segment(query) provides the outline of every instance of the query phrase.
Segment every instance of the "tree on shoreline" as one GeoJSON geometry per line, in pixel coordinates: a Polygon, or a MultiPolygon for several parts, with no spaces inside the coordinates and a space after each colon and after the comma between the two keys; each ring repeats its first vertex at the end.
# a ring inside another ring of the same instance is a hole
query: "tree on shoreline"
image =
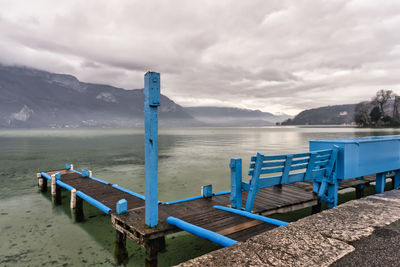
{"type": "Polygon", "coordinates": [[[392,90],[386,90],[382,89],[377,92],[375,97],[373,98],[371,102],[362,102],[358,104],[355,109],[355,113],[354,118],[357,125],[361,127],[400,127],[400,118],[398,110],[400,105],[400,97],[395,94],[392,90]],[[385,112],[391,109],[393,112],[385,112]],[[392,113],[392,116],[387,115],[392,113]]]}

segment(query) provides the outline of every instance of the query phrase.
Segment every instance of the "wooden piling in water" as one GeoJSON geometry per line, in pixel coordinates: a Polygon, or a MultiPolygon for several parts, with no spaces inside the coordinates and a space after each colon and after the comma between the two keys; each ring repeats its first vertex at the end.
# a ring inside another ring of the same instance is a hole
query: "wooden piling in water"
{"type": "Polygon", "coordinates": [[[76,209],[76,191],[78,190],[74,189],[72,190],[71,191],[70,207],[72,209],[76,209]]]}
{"type": "Polygon", "coordinates": [[[160,238],[154,238],[156,239],[151,239],[145,240],[144,246],[146,251],[145,266],[148,267],[156,267],[157,265],[158,260],[157,259],[158,253],[160,250],[160,243],[162,243],[160,240],[160,238]]]}
{"type": "Polygon", "coordinates": [[[73,189],[72,191],[71,189],[71,199],[70,201],[71,215],[74,222],[80,222],[84,220],[83,206],[83,202],[82,198],[78,197],[76,194],[77,189],[73,189]]]}
{"type": "Polygon", "coordinates": [[[126,247],[126,234],[123,233],[117,230],[116,231],[116,237],[114,249],[114,255],[117,261],[117,263],[118,265],[125,264],[128,262],[128,253],[126,247]]]}
{"type": "Polygon", "coordinates": [[[46,192],[47,190],[47,179],[41,176],[41,173],[37,173],[38,183],[38,187],[41,192],[46,192]]]}
{"type": "Polygon", "coordinates": [[[52,174],[51,177],[51,189],[52,201],[54,205],[61,205],[61,190],[60,186],[57,185],[56,180],[56,174],[52,174]]]}

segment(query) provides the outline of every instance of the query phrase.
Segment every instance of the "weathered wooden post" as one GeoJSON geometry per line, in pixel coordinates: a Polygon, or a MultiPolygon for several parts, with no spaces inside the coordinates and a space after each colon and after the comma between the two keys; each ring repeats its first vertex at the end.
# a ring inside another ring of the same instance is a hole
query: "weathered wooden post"
{"type": "Polygon", "coordinates": [[[119,265],[124,264],[125,266],[128,262],[129,256],[128,258],[128,253],[126,247],[126,234],[116,230],[116,238],[114,248],[114,255],[117,260],[117,264],[119,265]]]}
{"type": "Polygon", "coordinates": [[[78,197],[76,194],[77,190],[76,189],[72,189],[74,190],[71,190],[71,195],[70,206],[72,218],[74,222],[80,222],[84,220],[83,207],[83,202],[82,198],[78,197]]]}
{"type": "Polygon", "coordinates": [[[158,169],[158,107],[160,104],[160,74],[155,72],[146,72],[144,80],[144,102],[145,136],[145,223],[150,227],[155,227],[158,223],[158,179],[157,175],[158,169]]]}
{"type": "Polygon", "coordinates": [[[51,175],[51,189],[52,201],[54,205],[61,205],[61,188],[57,185],[56,181],[57,181],[58,178],[59,180],[60,174],[58,173],[51,175]]]}
{"type": "Polygon", "coordinates": [[[42,192],[46,192],[47,190],[47,179],[43,177],[42,177],[41,173],[37,173],[38,183],[39,190],[42,192]]]}

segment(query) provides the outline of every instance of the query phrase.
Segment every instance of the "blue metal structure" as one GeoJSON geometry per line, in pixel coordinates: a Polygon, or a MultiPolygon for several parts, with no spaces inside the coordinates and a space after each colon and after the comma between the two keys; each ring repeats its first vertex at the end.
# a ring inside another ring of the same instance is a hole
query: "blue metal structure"
{"type": "Polygon", "coordinates": [[[396,189],[400,186],[400,135],[396,135],[394,136],[375,136],[355,138],[349,138],[326,140],[313,140],[309,141],[310,151],[312,151],[329,148],[335,145],[339,147],[339,151],[337,163],[337,178],[339,181],[352,178],[361,178],[366,175],[376,174],[376,193],[383,193],[385,186],[385,177],[388,172],[394,171],[395,173],[393,184],[396,189]]]}
{"type": "Polygon", "coordinates": [[[177,218],[171,216],[166,219],[168,223],[188,232],[211,241],[222,246],[226,247],[237,243],[238,241],[229,238],[214,232],[195,225],[189,223],[177,218]]]}
{"type": "Polygon", "coordinates": [[[338,147],[332,146],[328,149],[303,153],[279,155],[265,156],[261,152],[251,158],[250,169],[248,174],[251,176],[250,183],[242,182],[241,159],[231,159],[230,165],[231,171],[231,206],[237,209],[241,209],[242,203],[241,197],[244,190],[249,191],[246,203],[245,210],[251,212],[256,194],[258,193],[259,189],[276,185],[288,184],[308,180],[313,180],[313,187],[314,191],[323,201],[328,203],[328,207],[331,208],[337,205],[337,193],[338,189],[335,172],[336,160],[338,152],[338,147]]]}
{"type": "Polygon", "coordinates": [[[251,212],[244,211],[232,208],[225,207],[223,206],[215,205],[214,208],[222,210],[233,213],[239,215],[244,216],[249,218],[266,222],[270,224],[276,225],[279,226],[286,226],[290,223],[279,220],[251,213],[251,212]]]}
{"type": "Polygon", "coordinates": [[[155,72],[146,72],[144,79],[144,105],[145,127],[145,223],[150,227],[155,227],[158,223],[158,106],[160,106],[160,74],[155,72]]]}

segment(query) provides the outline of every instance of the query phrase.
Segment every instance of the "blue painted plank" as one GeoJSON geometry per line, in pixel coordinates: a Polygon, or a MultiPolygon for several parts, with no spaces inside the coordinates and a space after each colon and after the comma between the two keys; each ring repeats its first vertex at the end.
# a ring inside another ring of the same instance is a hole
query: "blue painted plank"
{"type": "Polygon", "coordinates": [[[325,160],[323,161],[316,161],[315,163],[315,167],[319,166],[324,167],[328,165],[329,164],[329,160],[325,160]]]}
{"type": "Polygon", "coordinates": [[[310,156],[308,167],[305,174],[304,180],[312,180],[312,171],[314,170],[315,166],[316,159],[317,157],[317,153],[313,152],[310,156]]]}
{"type": "Polygon", "coordinates": [[[290,170],[292,162],[293,156],[291,155],[287,155],[287,157],[281,179],[281,184],[287,184],[288,182],[288,177],[290,170]]]}
{"type": "Polygon", "coordinates": [[[307,158],[299,159],[293,159],[292,161],[292,165],[294,165],[304,163],[309,163],[310,158],[308,156],[307,158]]]}
{"type": "MultiPolygon", "coordinates": [[[[262,165],[263,168],[274,167],[283,167],[285,163],[285,161],[273,161],[269,162],[263,162],[262,165]]],[[[255,163],[251,163],[249,167],[254,169],[255,165],[255,163]]]]}
{"type": "Polygon", "coordinates": [[[144,105],[145,127],[145,223],[151,227],[155,227],[158,223],[158,112],[157,108],[160,104],[160,74],[155,72],[146,72],[144,79],[144,105]]]}
{"type": "Polygon", "coordinates": [[[249,192],[247,198],[245,210],[250,212],[252,209],[254,202],[255,196],[259,190],[258,185],[259,180],[260,176],[261,166],[263,158],[263,154],[259,153],[257,153],[256,166],[254,173],[251,179],[249,192]]]}
{"type": "Polygon", "coordinates": [[[293,167],[293,164],[290,168],[290,170],[295,170],[306,169],[308,167],[308,163],[306,164],[302,164],[294,165],[293,167]]]}

